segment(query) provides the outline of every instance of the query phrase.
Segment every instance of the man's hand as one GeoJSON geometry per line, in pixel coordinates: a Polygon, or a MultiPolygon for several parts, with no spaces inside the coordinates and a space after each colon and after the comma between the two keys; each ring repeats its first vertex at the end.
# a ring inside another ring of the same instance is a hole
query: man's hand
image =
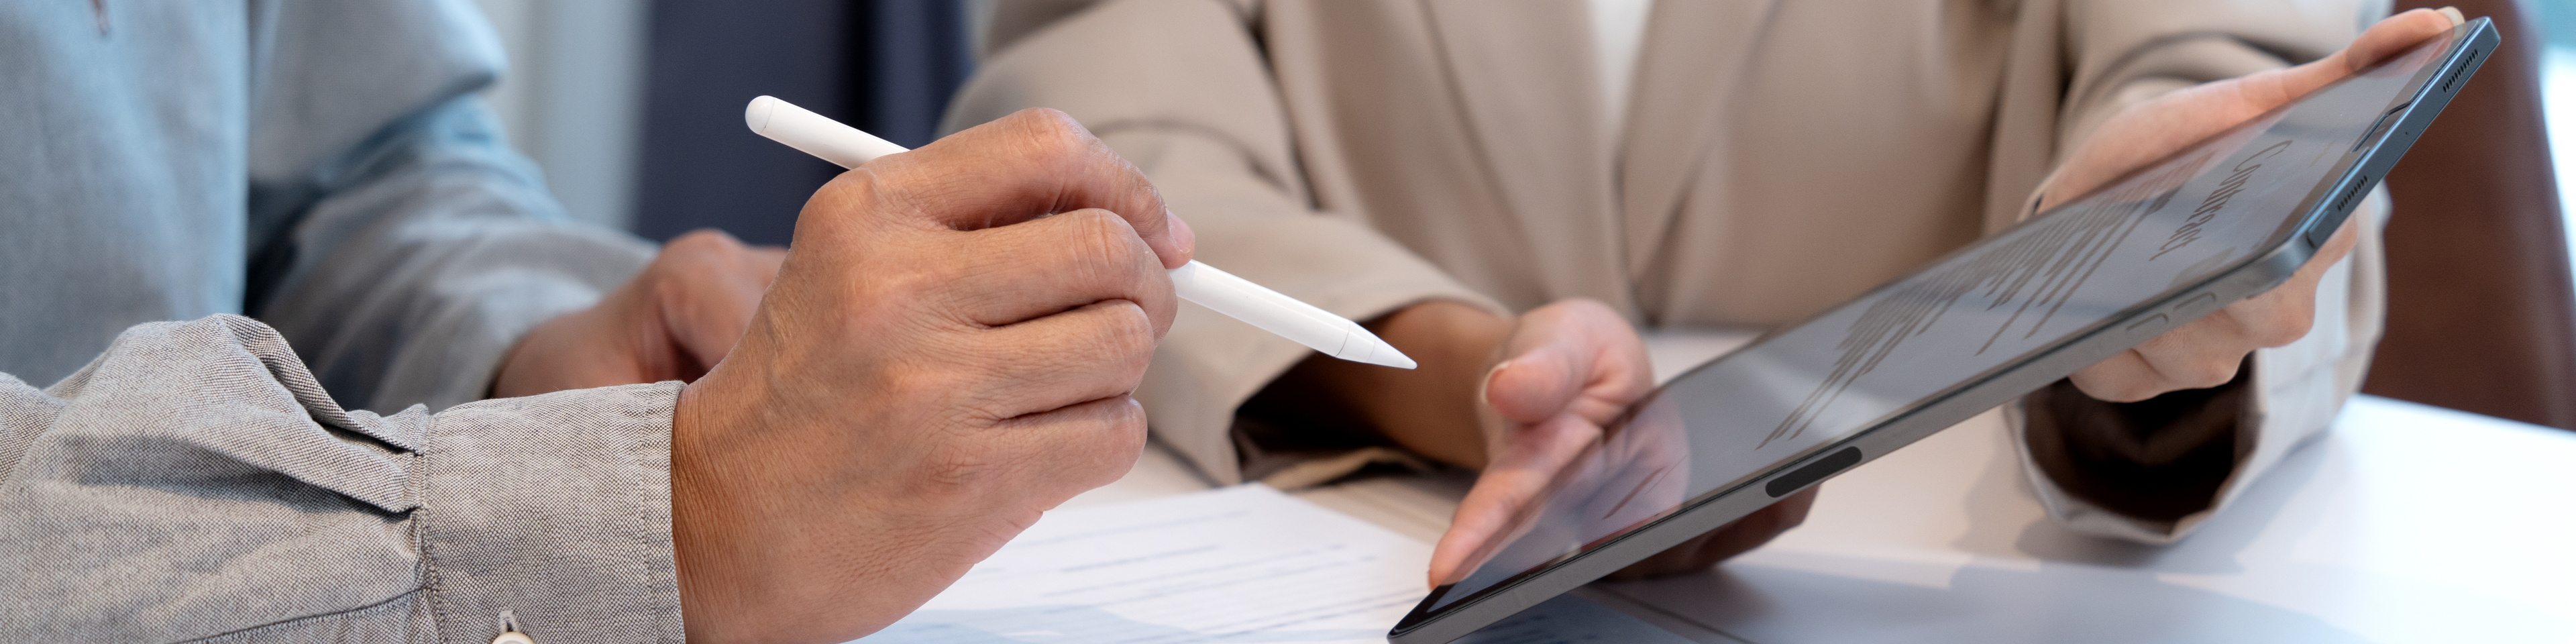
{"type": "Polygon", "coordinates": [[[673,519],[685,619],[691,640],[840,642],[876,631],[916,608],[1058,503],[1126,473],[1146,440],[1143,411],[1131,396],[1177,306],[1165,269],[1188,261],[1193,239],[1139,173],[1061,112],[1031,109],[845,173],[815,194],[799,217],[793,250],[732,353],[683,392],[674,416],[673,519]]]}
{"type": "Polygon", "coordinates": [[[773,247],[750,247],[719,231],[701,229],[671,240],[640,274],[590,308],[558,316],[533,329],[511,349],[493,383],[493,397],[517,397],[562,390],[675,380],[695,381],[730,351],[750,321],[755,307],[777,273],[786,251],[773,247]]]}
{"type": "MultiPolygon", "coordinates": [[[[2118,177],[2410,47],[2458,24],[2456,14],[2417,9],[2387,18],[2366,31],[2342,51],[2311,63],[2203,85],[2146,101],[2109,119],[2076,151],[2043,190],[2042,204],[2063,203],[2118,177]]],[[[2346,221],[2319,252],[2282,285],[2183,326],[2075,374],[2071,380],[2084,394],[2110,402],[2135,402],[2180,389],[2215,387],[2233,380],[2244,356],[2259,348],[2281,346],[2305,336],[2313,322],[2315,291],[2325,271],[2348,254],[2356,242],[2357,218],[2346,221]]]]}

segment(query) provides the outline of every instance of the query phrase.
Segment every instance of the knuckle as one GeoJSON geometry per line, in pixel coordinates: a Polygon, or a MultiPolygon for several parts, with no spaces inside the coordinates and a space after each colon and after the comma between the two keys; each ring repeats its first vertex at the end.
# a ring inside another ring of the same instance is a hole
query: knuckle
{"type": "Polygon", "coordinates": [[[2255,326],[2252,334],[2255,341],[2262,347],[2275,347],[2295,342],[2307,335],[2313,323],[2312,315],[2302,312],[2282,316],[2255,326]]]}
{"type": "Polygon", "coordinates": [[[1118,439],[1117,444],[1140,450],[1147,436],[1147,415],[1140,402],[1130,398],[1124,398],[1115,405],[1108,419],[1113,438],[1118,439]]]}
{"type": "Polygon", "coordinates": [[[1134,460],[1144,447],[1146,440],[1146,416],[1140,404],[1127,396],[1100,405],[1096,427],[1079,441],[1086,451],[1083,467],[1090,471],[1089,482],[1100,485],[1115,480],[1133,466],[1134,460]]]}
{"type": "Polygon", "coordinates": [[[920,462],[919,483],[930,493],[936,495],[951,495],[971,491],[993,475],[994,463],[978,446],[961,441],[951,441],[935,448],[920,462]]]}
{"type": "Polygon", "coordinates": [[[1066,214],[1079,217],[1087,233],[1092,236],[1093,241],[1103,246],[1118,247],[1122,250],[1127,250],[1128,242],[1135,240],[1137,235],[1133,227],[1122,217],[1108,210],[1097,208],[1086,208],[1066,214]]]}
{"type": "Polygon", "coordinates": [[[1053,156],[1079,153],[1089,148],[1089,133],[1070,115],[1052,108],[1037,107],[1021,110],[1010,117],[1039,152],[1046,156],[1053,156]]]}
{"type": "Polygon", "coordinates": [[[1614,319],[1621,319],[1619,313],[1607,304],[1596,299],[1585,297],[1579,297],[1563,300],[1560,304],[1567,312],[1594,317],[1606,317],[1614,319]]]}
{"type": "MultiPolygon", "coordinates": [[[[1108,350],[1130,362],[1142,363],[1149,360],[1157,344],[1152,320],[1139,305],[1129,302],[1111,309],[1117,313],[1108,317],[1104,340],[1108,350]]],[[[1142,368],[1140,363],[1137,369],[1140,373],[1142,368]]]]}
{"type": "Polygon", "coordinates": [[[899,365],[881,370],[883,396],[888,400],[911,402],[931,412],[925,416],[936,418],[942,416],[940,410],[956,408],[960,406],[952,397],[957,390],[952,376],[946,373],[904,367],[899,365]]]}
{"type": "Polygon", "coordinates": [[[2165,390],[2171,388],[2179,388],[2163,383],[2141,381],[2132,383],[2127,383],[2115,388],[2116,396],[2107,400],[2118,402],[2135,402],[2144,401],[2158,396],[2165,390]]]}
{"type": "Polygon", "coordinates": [[[1025,351],[998,350],[988,344],[974,352],[956,368],[957,377],[947,384],[956,400],[955,404],[966,421],[980,426],[1004,422],[1041,409],[1036,394],[1024,383],[1030,374],[1042,369],[1048,360],[1031,358],[1025,351]]]}
{"type": "MultiPolygon", "coordinates": [[[[927,301],[950,288],[962,271],[957,267],[942,263],[925,266],[920,269],[884,273],[864,282],[860,287],[870,292],[866,299],[874,303],[894,303],[927,301]]],[[[879,307],[861,305],[871,309],[879,307]]]]}
{"type": "Polygon", "coordinates": [[[2102,383],[2086,383],[2079,381],[2078,389],[2086,395],[2103,401],[2119,403],[2132,402],[2145,399],[2138,393],[2144,388],[2134,383],[2124,382],[2102,383]]]}
{"type": "Polygon", "coordinates": [[[2069,377],[2082,394],[2098,400],[2117,403],[2135,402],[2152,396],[2150,379],[2139,373],[2124,370],[2099,373],[2088,370],[2069,377]]]}
{"type": "Polygon", "coordinates": [[[1113,259],[1128,267],[1160,269],[1160,261],[1134,224],[1121,215],[1102,209],[1100,214],[1105,220],[1111,236],[1109,240],[1112,247],[1113,259]]]}
{"type": "Polygon", "coordinates": [[[1121,474],[1132,465],[1134,457],[1145,447],[1148,434],[1147,416],[1140,403],[1130,398],[1119,401],[1107,422],[1107,434],[1102,444],[1108,448],[1113,461],[1115,474],[1121,474]]]}
{"type": "Polygon", "coordinates": [[[931,260],[912,270],[903,271],[889,277],[894,284],[902,288],[905,294],[931,300],[946,299],[950,297],[987,295],[990,288],[976,288],[974,278],[980,275],[1008,271],[1012,267],[995,265],[987,259],[954,257],[931,260]]]}
{"type": "Polygon", "coordinates": [[[2115,395],[2103,399],[2107,401],[2126,403],[2143,401],[2159,396],[2166,387],[2159,383],[2137,382],[2122,385],[2113,389],[2115,395]]]}
{"type": "Polygon", "coordinates": [[[1037,132],[1045,136],[1050,140],[1063,143],[1079,143],[1088,138],[1088,133],[1074,117],[1060,110],[1046,107],[1037,107],[1023,110],[1023,114],[1029,115],[1037,132]]]}
{"type": "Polygon", "coordinates": [[[1058,216],[1078,218],[1073,246],[1078,251],[1065,259],[1079,264],[1083,270],[1099,278],[1111,278],[1114,283],[1127,283],[1150,250],[1144,249],[1134,229],[1122,218],[1106,210],[1086,209],[1058,216]]]}
{"type": "Polygon", "coordinates": [[[711,228],[701,228],[684,233],[674,238],[665,244],[665,250],[681,250],[691,252],[719,252],[740,246],[739,242],[727,233],[711,228]]]}
{"type": "Polygon", "coordinates": [[[797,221],[801,230],[809,222],[842,226],[882,213],[885,209],[878,206],[882,177],[873,171],[865,169],[840,173],[814,191],[799,210],[797,221]]]}
{"type": "Polygon", "coordinates": [[[2207,388],[2223,385],[2234,379],[2238,366],[2238,360],[2232,357],[2212,356],[2190,361],[2181,379],[2187,388],[2207,388]]]}
{"type": "Polygon", "coordinates": [[[958,401],[954,404],[958,422],[965,424],[981,424],[1001,422],[1019,416],[1019,409],[1024,403],[1025,396],[1006,390],[992,392],[958,401]]]}

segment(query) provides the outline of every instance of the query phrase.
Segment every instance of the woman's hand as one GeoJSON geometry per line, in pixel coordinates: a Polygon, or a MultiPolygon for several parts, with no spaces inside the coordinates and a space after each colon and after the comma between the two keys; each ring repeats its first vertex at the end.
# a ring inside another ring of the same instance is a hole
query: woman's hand
{"type": "MultiPolygon", "coordinates": [[[[2307,64],[2202,85],[2143,102],[2107,120],[2050,180],[2041,200],[2043,204],[2060,203],[2397,53],[2460,24],[2456,10],[2437,11],[2418,9],[2391,16],[2373,26],[2340,52],[2307,64]]],[[[2168,332],[2073,375],[2072,382],[2088,396],[2111,402],[2135,402],[2176,390],[2213,387],[2232,381],[2244,357],[2256,349],[2286,345],[2306,335],[2313,321],[2316,290],[2323,273],[2349,253],[2356,242],[2357,219],[2350,219],[2286,283],[2168,332]]]]}

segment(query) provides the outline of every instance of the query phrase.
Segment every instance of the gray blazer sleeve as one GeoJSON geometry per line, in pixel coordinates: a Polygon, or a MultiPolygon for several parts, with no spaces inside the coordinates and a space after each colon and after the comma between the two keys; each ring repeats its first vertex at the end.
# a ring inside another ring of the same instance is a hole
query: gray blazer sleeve
{"type": "Polygon", "coordinates": [[[636,385],[467,404],[433,415],[417,405],[392,416],[345,410],[331,400],[278,334],[254,320],[223,314],[191,322],[132,327],[85,369],[42,391],[0,374],[0,571],[0,641],[261,641],[490,642],[504,610],[539,641],[678,641],[682,635],[671,538],[668,469],[670,416],[679,384],[636,385]]]}
{"type": "Polygon", "coordinates": [[[384,0],[363,2],[281,3],[257,34],[250,154],[250,262],[245,311],[272,325],[299,348],[324,386],[345,406],[391,410],[426,402],[433,410],[481,398],[504,354],[526,330],[558,314],[587,306],[649,262],[652,247],[628,235],[567,220],[530,162],[508,147],[488,110],[471,93],[490,85],[502,69],[501,52],[489,25],[466,0],[384,0]]]}

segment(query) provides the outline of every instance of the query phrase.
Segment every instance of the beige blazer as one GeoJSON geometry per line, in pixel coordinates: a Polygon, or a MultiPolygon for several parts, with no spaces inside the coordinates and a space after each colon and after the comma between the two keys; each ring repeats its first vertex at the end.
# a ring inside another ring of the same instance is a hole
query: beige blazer
{"type": "MultiPolygon", "coordinates": [[[[2387,9],[2354,0],[2284,3],[2207,0],[1663,0],[1652,9],[1622,130],[1607,132],[1583,0],[1110,0],[1004,0],[984,45],[991,54],[952,106],[951,131],[1034,105],[1065,110],[1146,171],[1197,233],[1201,259],[1356,320],[1441,297],[1512,313],[1570,296],[1603,300],[1643,325],[1773,326],[1819,312],[2020,218],[2057,158],[2115,110],[2166,91],[2319,57],[2335,50],[2387,9]]],[[[2216,497],[2222,502],[2289,448],[2320,429],[2358,385],[2381,313],[2376,230],[2328,284],[2318,331],[2300,344],[2258,354],[2249,395],[2237,399],[2236,465],[2216,497]]],[[[1305,348],[1195,307],[1185,307],[1139,392],[1157,435],[1218,481],[1238,481],[1235,408],[1306,354],[1305,348]]],[[[2207,514],[2146,520],[2101,510],[2032,466],[2033,481],[2055,515],[2080,529],[2150,541],[2171,540],[2207,514]]]]}

